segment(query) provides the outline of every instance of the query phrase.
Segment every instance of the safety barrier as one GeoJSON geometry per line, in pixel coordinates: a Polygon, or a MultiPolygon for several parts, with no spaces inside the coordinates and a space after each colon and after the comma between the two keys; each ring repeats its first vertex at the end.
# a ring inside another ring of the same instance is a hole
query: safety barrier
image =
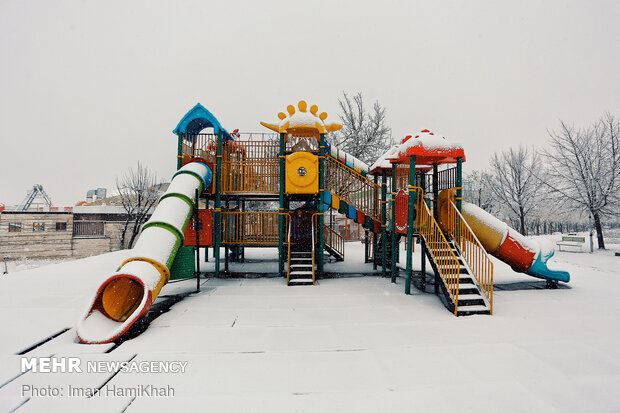
{"type": "MultiPolygon", "coordinates": [[[[279,242],[278,235],[278,222],[279,212],[252,212],[230,211],[225,211],[221,213],[222,245],[245,245],[268,246],[277,246],[279,242]]],[[[284,214],[286,218],[285,226],[290,224],[290,218],[289,214],[284,214]]]]}
{"type": "Polygon", "coordinates": [[[452,236],[462,255],[472,271],[474,276],[489,302],[491,314],[493,307],[493,264],[482,245],[453,202],[448,203],[447,223],[442,221],[442,225],[452,236]]]}
{"type": "Polygon", "coordinates": [[[458,303],[460,264],[450,245],[430,211],[424,199],[422,188],[418,187],[409,187],[409,196],[416,196],[416,227],[419,233],[424,239],[427,247],[431,255],[450,298],[454,306],[454,314],[457,315],[458,303]]]}
{"type": "Polygon", "coordinates": [[[355,208],[376,221],[380,221],[380,210],[379,206],[380,186],[371,181],[354,170],[339,162],[328,155],[325,159],[325,189],[333,195],[335,195],[344,200],[355,208]]]}
{"type": "Polygon", "coordinates": [[[185,161],[195,157],[199,157],[211,162],[215,159],[217,148],[217,134],[198,133],[198,134],[182,134],[181,155],[185,161]]]}
{"type": "Polygon", "coordinates": [[[266,193],[275,194],[279,192],[279,141],[229,141],[223,146],[222,163],[222,193],[266,193]]]}

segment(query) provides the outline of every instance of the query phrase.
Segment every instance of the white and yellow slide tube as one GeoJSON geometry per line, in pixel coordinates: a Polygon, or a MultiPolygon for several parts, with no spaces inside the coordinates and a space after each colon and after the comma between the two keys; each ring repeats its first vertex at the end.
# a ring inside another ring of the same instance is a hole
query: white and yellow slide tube
{"type": "Polygon", "coordinates": [[[208,166],[201,162],[190,162],[176,172],[166,193],[161,197],[153,214],[143,227],[139,238],[131,252],[115,273],[105,280],[98,289],[77,325],[77,333],[80,341],[87,344],[105,343],[115,340],[126,332],[137,320],[146,315],[162,288],[169,280],[171,266],[177,251],[184,243],[184,233],[193,212],[197,189],[199,194],[211,184],[212,172],[208,166]]]}

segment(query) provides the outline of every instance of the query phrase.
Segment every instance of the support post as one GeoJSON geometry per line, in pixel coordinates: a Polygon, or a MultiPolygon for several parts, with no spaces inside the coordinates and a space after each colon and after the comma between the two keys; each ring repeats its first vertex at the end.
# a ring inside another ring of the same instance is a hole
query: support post
{"type": "MultiPolygon", "coordinates": [[[[225,272],[228,273],[229,271],[229,255],[230,245],[226,245],[224,249],[225,249],[225,272]]],[[[231,220],[230,222],[229,220],[229,228],[224,229],[232,232],[231,229],[231,222],[233,226],[235,223],[235,220],[233,216],[231,220]]],[[[225,203],[227,212],[229,209],[229,202],[228,198],[227,198],[225,203]]]]}
{"type": "Polygon", "coordinates": [[[413,188],[415,187],[415,172],[416,158],[415,155],[410,156],[409,181],[408,196],[408,225],[407,232],[406,265],[406,272],[405,293],[410,295],[412,268],[413,237],[414,226],[413,228],[413,221],[415,202],[415,197],[416,193],[413,188]]]}
{"type": "Polygon", "coordinates": [[[381,238],[383,246],[382,251],[382,276],[385,277],[387,276],[387,238],[386,240],[387,233],[386,229],[387,223],[387,171],[383,169],[382,173],[381,194],[381,238]]]}
{"type": "MultiPolygon", "coordinates": [[[[372,233],[373,241],[372,245],[373,263],[373,270],[377,270],[378,265],[377,248],[377,243],[378,239],[377,234],[374,230],[374,227],[372,233]]],[[[374,174],[374,181],[375,185],[378,185],[378,174],[374,174]]],[[[384,221],[383,223],[384,219],[385,218],[381,217],[381,221],[382,227],[383,229],[384,221]]],[[[385,277],[385,273],[383,273],[382,276],[385,277]]]]}
{"type": "Polygon", "coordinates": [[[215,206],[214,210],[215,244],[214,250],[215,270],[215,276],[219,278],[220,266],[220,249],[221,227],[221,195],[222,157],[223,133],[220,131],[217,135],[216,165],[215,182],[215,206]]]}
{"type": "Polygon", "coordinates": [[[285,134],[281,132],[280,137],[279,162],[279,204],[278,227],[278,250],[279,264],[278,269],[280,278],[284,276],[284,264],[283,243],[284,233],[284,215],[281,215],[285,212],[284,207],[285,185],[285,134]]]}
{"type": "MultiPolygon", "coordinates": [[[[391,186],[392,186],[390,203],[391,209],[390,217],[391,217],[390,227],[391,235],[391,282],[395,284],[396,276],[396,255],[398,247],[396,244],[395,219],[395,210],[396,184],[396,165],[394,162],[392,165],[392,169],[391,186]]],[[[386,248],[387,244],[383,246],[386,248]]]]}
{"type": "Polygon", "coordinates": [[[462,212],[462,157],[457,157],[457,162],[456,166],[457,170],[457,174],[456,178],[457,180],[456,184],[457,188],[456,199],[456,205],[459,212],[462,212]]]}
{"type": "MultiPolygon", "coordinates": [[[[420,242],[421,250],[421,285],[423,291],[425,289],[426,279],[426,243],[422,240],[422,236],[419,232],[418,237],[420,242]]],[[[427,202],[426,195],[426,172],[422,170],[420,178],[421,178],[420,186],[422,190],[423,202],[427,202]]],[[[418,211],[418,215],[422,212],[418,211]]]]}
{"type": "Polygon", "coordinates": [[[182,148],[183,136],[180,132],[178,135],[177,160],[177,170],[181,168],[182,158],[182,148]]]}
{"type": "Polygon", "coordinates": [[[196,265],[195,269],[196,281],[196,288],[197,292],[200,292],[200,245],[199,236],[200,232],[199,209],[199,198],[200,194],[198,189],[196,189],[195,192],[194,218],[195,234],[195,239],[196,265]]]}
{"type": "Polygon", "coordinates": [[[319,188],[318,213],[319,211],[318,220],[318,276],[323,278],[324,270],[324,261],[323,257],[324,243],[324,217],[323,213],[324,205],[324,181],[325,173],[324,169],[325,165],[325,135],[320,133],[319,144],[319,188]]]}
{"type": "Polygon", "coordinates": [[[437,219],[438,221],[438,214],[437,203],[439,192],[438,169],[438,164],[434,162],[433,167],[433,215],[436,221],[437,219]]]}

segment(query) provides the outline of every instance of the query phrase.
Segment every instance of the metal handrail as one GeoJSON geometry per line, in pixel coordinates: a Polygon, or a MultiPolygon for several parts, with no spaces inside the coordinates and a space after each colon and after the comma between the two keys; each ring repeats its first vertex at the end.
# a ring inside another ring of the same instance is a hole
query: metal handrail
{"type": "Polygon", "coordinates": [[[325,180],[325,189],[334,195],[338,196],[357,209],[375,220],[380,221],[379,195],[381,190],[381,187],[354,170],[330,156],[326,156],[325,161],[325,167],[326,171],[325,180]]]}
{"type": "Polygon", "coordinates": [[[344,242],[345,244],[344,238],[339,233],[329,226],[324,225],[325,235],[325,244],[341,255],[344,259],[344,242]]]}
{"type": "Polygon", "coordinates": [[[493,263],[488,256],[486,251],[477,237],[454,203],[450,201],[448,215],[448,232],[451,233],[461,252],[461,254],[471,269],[474,276],[489,302],[491,315],[493,310],[493,276],[494,270],[493,263]]]}
{"type": "Polygon", "coordinates": [[[454,314],[457,315],[458,311],[459,282],[460,264],[449,243],[430,211],[424,199],[422,187],[409,187],[409,197],[416,193],[416,208],[417,212],[416,221],[416,226],[421,236],[423,236],[427,247],[437,267],[440,276],[447,290],[451,300],[454,304],[454,314]]]}

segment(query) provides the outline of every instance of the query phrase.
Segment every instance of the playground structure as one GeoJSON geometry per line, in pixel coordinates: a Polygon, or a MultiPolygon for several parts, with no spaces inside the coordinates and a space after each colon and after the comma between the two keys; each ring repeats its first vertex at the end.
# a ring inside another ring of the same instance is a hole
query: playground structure
{"type": "Polygon", "coordinates": [[[278,249],[278,274],[290,285],[311,285],[325,276],[325,252],[338,260],[344,260],[344,238],[325,221],[325,213],[331,208],[362,225],[373,237],[366,259],[381,267],[381,274],[395,282],[398,274],[399,241],[406,238],[405,293],[409,294],[412,282],[414,239],[421,244],[421,285],[431,284],[448,309],[456,315],[493,314],[493,264],[487,252],[512,265],[514,270],[548,280],[569,282],[568,273],[548,270],[546,262],[552,255],[485,212],[462,201],[462,164],[466,158],[463,147],[425,129],[414,137],[408,136],[369,166],[328,142],[328,133],[340,129],[341,125],[327,121],[327,114],[301,100],[296,107],[290,104],[275,123],[260,122],[274,133],[249,134],[229,133],[207,109],[198,104],[183,117],[173,132],[178,136],[177,172],[152,216],[145,225],[130,258],[99,288],[78,324],[78,336],[83,343],[105,343],[120,337],[140,318],[146,314],[165,283],[172,279],[199,277],[199,248],[212,248],[215,277],[229,273],[229,260],[243,260],[245,247],[272,247],[278,249]],[[426,268],[427,259],[435,276],[427,281],[426,268]],[[265,207],[246,209],[248,201],[265,207]],[[278,210],[268,209],[272,202],[278,202],[278,210]],[[224,252],[224,269],[220,264],[224,252]]]}

